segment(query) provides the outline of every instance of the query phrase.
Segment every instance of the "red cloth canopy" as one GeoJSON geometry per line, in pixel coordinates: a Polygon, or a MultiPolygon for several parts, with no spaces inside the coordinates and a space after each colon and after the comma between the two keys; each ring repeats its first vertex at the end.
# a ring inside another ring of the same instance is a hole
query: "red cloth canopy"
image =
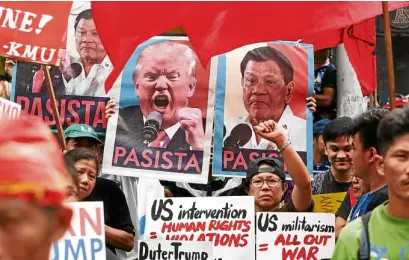
{"type": "MultiPolygon", "coordinates": [[[[372,92],[376,86],[374,57],[372,56],[375,40],[375,28],[373,19],[367,20],[382,13],[382,2],[351,2],[347,1],[331,2],[155,2],[91,2],[94,19],[103,44],[114,66],[114,70],[109,76],[106,82],[106,90],[109,90],[137,46],[149,38],[163,33],[177,27],[181,26],[187,34],[198,57],[205,67],[211,57],[251,43],[279,40],[293,40],[304,39],[303,42],[315,44],[316,49],[331,47],[344,42],[351,62],[355,69],[362,85],[364,94],[372,92]]],[[[388,2],[390,10],[408,6],[409,2],[388,2]]]]}

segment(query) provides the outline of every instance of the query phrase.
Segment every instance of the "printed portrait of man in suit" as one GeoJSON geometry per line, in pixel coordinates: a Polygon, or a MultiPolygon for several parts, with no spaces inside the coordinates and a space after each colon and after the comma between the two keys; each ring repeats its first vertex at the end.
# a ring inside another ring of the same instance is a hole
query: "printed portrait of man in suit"
{"type": "Polygon", "coordinates": [[[165,148],[175,150],[185,150],[203,151],[204,139],[205,139],[204,124],[202,117],[202,111],[198,108],[190,107],[189,98],[193,96],[196,90],[197,80],[195,71],[197,62],[197,57],[191,48],[185,44],[169,41],[152,44],[143,49],[139,54],[132,77],[133,86],[140,105],[129,106],[120,109],[116,137],[116,145],[136,147],[144,147],[141,133],[146,120],[153,111],[161,114],[162,122],[156,139],[149,143],[146,147],[159,148],[165,148]]]}

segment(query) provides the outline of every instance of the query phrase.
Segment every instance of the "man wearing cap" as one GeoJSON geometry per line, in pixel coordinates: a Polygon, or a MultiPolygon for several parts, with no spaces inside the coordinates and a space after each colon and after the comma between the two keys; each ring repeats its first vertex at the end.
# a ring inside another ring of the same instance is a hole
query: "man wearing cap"
{"type": "Polygon", "coordinates": [[[331,168],[330,164],[328,160],[328,158],[325,151],[325,143],[324,143],[322,134],[325,128],[331,121],[327,119],[323,119],[318,121],[313,125],[313,174],[315,175],[319,173],[325,172],[331,168]]]}
{"type": "Polygon", "coordinates": [[[265,139],[276,144],[279,149],[283,160],[286,164],[287,170],[295,184],[290,200],[286,204],[284,201],[284,195],[288,188],[288,184],[284,182],[286,178],[283,162],[275,158],[261,158],[250,161],[244,189],[247,194],[255,197],[255,212],[271,212],[275,211],[284,212],[305,212],[312,211],[313,206],[311,182],[308,170],[292,145],[290,140],[286,137],[285,130],[278,124],[272,120],[261,123],[254,127],[255,132],[265,139]]]}
{"type": "Polygon", "coordinates": [[[99,147],[102,143],[94,129],[90,126],[85,124],[73,124],[64,130],[64,134],[66,142],[67,151],[77,148],[82,148],[89,149],[99,155],[99,147]]]}
{"type": "Polygon", "coordinates": [[[70,176],[67,171],[57,142],[46,124],[36,117],[23,116],[16,120],[10,121],[2,121],[0,125],[0,260],[18,260],[22,259],[39,260],[50,260],[50,251],[52,244],[62,237],[70,226],[72,210],[62,204],[67,195],[66,189],[70,176]]]}

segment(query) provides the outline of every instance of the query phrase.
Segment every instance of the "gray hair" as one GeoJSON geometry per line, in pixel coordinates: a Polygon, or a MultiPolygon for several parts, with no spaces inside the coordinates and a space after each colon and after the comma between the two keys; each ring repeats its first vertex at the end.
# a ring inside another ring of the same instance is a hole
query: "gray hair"
{"type": "Polygon", "coordinates": [[[138,58],[133,75],[132,77],[134,82],[135,82],[136,75],[143,65],[139,64],[139,60],[145,56],[147,52],[151,51],[152,50],[158,50],[169,53],[179,50],[181,53],[181,57],[185,59],[189,62],[189,68],[188,66],[190,76],[196,77],[196,75],[195,70],[197,61],[197,57],[195,53],[190,47],[185,44],[184,44],[168,41],[164,42],[162,42],[150,45],[141,51],[138,58]]]}

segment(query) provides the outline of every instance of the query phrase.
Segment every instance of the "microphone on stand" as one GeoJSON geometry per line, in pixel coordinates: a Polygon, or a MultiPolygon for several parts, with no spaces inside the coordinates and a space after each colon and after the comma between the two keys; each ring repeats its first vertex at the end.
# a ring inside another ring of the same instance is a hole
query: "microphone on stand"
{"type": "Polygon", "coordinates": [[[250,127],[246,124],[238,124],[237,126],[233,128],[230,134],[230,136],[225,139],[224,143],[224,147],[237,148],[239,148],[245,145],[250,139],[252,135],[252,131],[250,127]]]}
{"type": "Polygon", "coordinates": [[[159,112],[155,111],[154,111],[149,114],[149,115],[142,130],[141,137],[145,146],[149,145],[150,143],[156,139],[157,135],[162,123],[162,116],[159,112]]]}

